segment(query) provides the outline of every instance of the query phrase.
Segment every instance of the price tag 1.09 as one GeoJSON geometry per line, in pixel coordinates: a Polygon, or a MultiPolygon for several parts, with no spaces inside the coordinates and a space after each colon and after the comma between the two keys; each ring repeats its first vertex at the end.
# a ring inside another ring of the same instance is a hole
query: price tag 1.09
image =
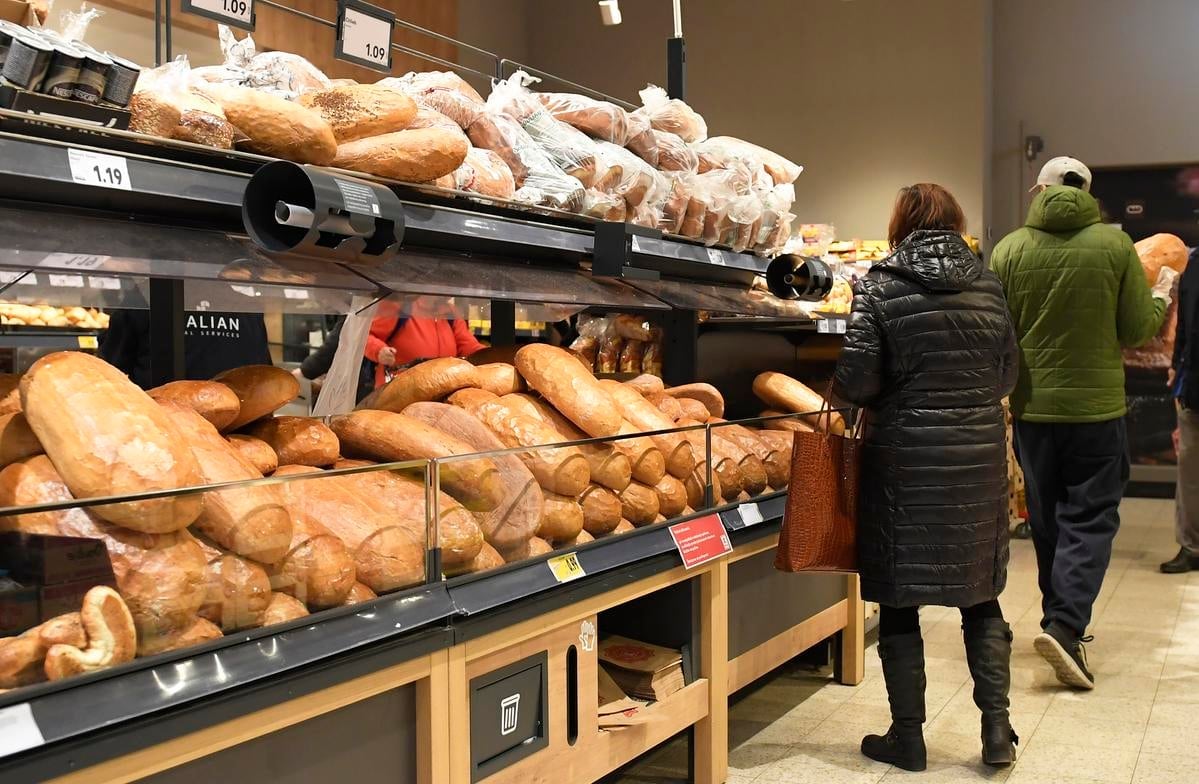
{"type": "Polygon", "coordinates": [[[392,66],[391,40],[396,18],[391,12],[358,0],[339,0],[337,35],[335,54],[337,58],[390,74],[392,66]]]}
{"type": "Polygon", "coordinates": [[[182,0],[182,7],[183,11],[218,21],[248,31],[253,32],[255,28],[255,19],[254,0],[182,0]]]}
{"type": "Polygon", "coordinates": [[[131,190],[130,178],[126,160],[123,156],[112,155],[70,148],[68,152],[68,160],[72,180],[76,183],[114,189],[131,190]]]}
{"type": "Polygon", "coordinates": [[[567,554],[554,557],[546,561],[555,579],[559,583],[569,582],[585,576],[585,572],[578,560],[577,553],[572,552],[567,554]]]}

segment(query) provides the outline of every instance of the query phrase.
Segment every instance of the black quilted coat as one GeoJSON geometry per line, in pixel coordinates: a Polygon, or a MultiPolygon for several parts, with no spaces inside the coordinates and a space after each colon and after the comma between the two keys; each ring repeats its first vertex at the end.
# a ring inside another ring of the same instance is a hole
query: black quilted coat
{"type": "Polygon", "coordinates": [[[919,230],[857,283],[851,316],[835,378],[837,395],[866,409],[868,419],[863,456],[858,513],[858,548],[863,598],[890,606],[934,605],[968,607],[997,597],[1005,585],[1008,549],[1006,430],[1001,401],[1015,385],[1018,366],[1017,343],[1000,283],[956,233],[919,230]]]}

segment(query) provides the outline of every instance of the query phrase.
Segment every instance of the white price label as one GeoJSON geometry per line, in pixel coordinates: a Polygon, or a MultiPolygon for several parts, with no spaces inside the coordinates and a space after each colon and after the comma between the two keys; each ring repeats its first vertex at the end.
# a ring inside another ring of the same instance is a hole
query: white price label
{"type": "Polygon", "coordinates": [[[739,511],[742,522],[747,527],[761,523],[764,519],[759,506],[755,503],[746,503],[739,506],[739,511]]]}
{"type": "Polygon", "coordinates": [[[11,272],[0,272],[0,284],[31,285],[38,285],[38,280],[36,274],[31,273],[11,272]]]}
{"type": "Polygon", "coordinates": [[[103,255],[55,253],[45,256],[38,266],[72,270],[96,270],[111,258],[103,255]]]}
{"type": "Polygon", "coordinates": [[[715,265],[722,266],[727,266],[724,254],[723,252],[714,248],[707,248],[707,254],[710,262],[715,265]]]}
{"type": "Polygon", "coordinates": [[[283,292],[285,299],[298,300],[305,300],[309,299],[309,291],[302,289],[284,288],[283,292]]]}
{"type": "Polygon", "coordinates": [[[230,289],[235,292],[250,297],[258,297],[259,293],[256,287],[239,284],[231,284],[230,289]]]}
{"type": "Polygon", "coordinates": [[[0,758],[43,745],[45,741],[28,702],[0,709],[0,758]]]}
{"type": "Polygon", "coordinates": [[[68,156],[71,175],[74,182],[99,187],[131,191],[130,178],[125,157],[74,149],[68,149],[68,156]]]}
{"type": "Polygon", "coordinates": [[[53,287],[74,288],[83,288],[85,284],[83,277],[79,275],[62,275],[48,274],[49,285],[53,287]]]}
{"type": "Polygon", "coordinates": [[[93,289],[110,290],[118,290],[122,287],[119,278],[90,276],[88,279],[89,287],[93,289]]]}
{"type": "Polygon", "coordinates": [[[391,71],[391,43],[394,21],[388,12],[363,3],[348,4],[344,6],[340,19],[341,25],[338,38],[338,50],[336,54],[340,57],[381,70],[391,71]],[[371,13],[363,9],[370,9],[377,13],[371,13]]]}
{"type": "Polygon", "coordinates": [[[225,21],[243,29],[253,30],[254,8],[253,0],[185,0],[183,7],[185,11],[221,21],[225,21]]]}

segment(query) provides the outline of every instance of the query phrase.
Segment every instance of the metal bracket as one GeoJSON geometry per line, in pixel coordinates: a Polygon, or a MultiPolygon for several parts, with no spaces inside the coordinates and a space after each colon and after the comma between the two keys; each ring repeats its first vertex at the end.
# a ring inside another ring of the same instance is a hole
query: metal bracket
{"type": "Polygon", "coordinates": [[[596,276],[655,281],[660,279],[660,271],[636,267],[631,264],[635,249],[635,238],[639,236],[659,239],[663,236],[660,230],[647,228],[624,222],[601,222],[596,225],[594,236],[592,274],[596,276]]]}

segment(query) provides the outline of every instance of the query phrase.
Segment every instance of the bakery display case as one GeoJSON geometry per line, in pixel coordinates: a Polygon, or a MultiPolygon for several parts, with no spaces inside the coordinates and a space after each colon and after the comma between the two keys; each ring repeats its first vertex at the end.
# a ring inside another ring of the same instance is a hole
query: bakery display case
{"type": "MultiPolygon", "coordinates": [[[[861,605],[852,576],[776,574],[770,563],[790,478],[790,430],[814,428],[812,399],[755,394],[758,376],[776,370],[822,390],[836,339],[759,283],[787,231],[794,163],[740,140],[658,137],[654,125],[662,115],[696,138],[703,120],[682,102],[649,94],[641,112],[603,97],[531,91],[496,56],[490,76],[505,84],[504,106],[574,128],[592,157],[570,158],[559,126],[539,127],[534,151],[487,99],[444,74],[403,77],[399,93],[434,102],[485,155],[460,160],[442,183],[400,183],[396,169],[370,173],[344,151],[309,164],[322,137],[292,148],[195,135],[224,128],[207,120],[157,135],[84,125],[79,118],[0,112],[0,300],[89,317],[51,344],[28,332],[0,334],[38,349],[0,376],[0,622],[0,776],[6,781],[188,781],[200,776],[287,778],[332,769],[327,751],[353,740],[358,754],[335,773],[427,782],[505,781],[569,769],[573,781],[597,780],[680,732],[691,731],[696,781],[724,779],[728,695],[805,649],[832,639],[839,678],[861,680],[861,605]],[[184,361],[189,313],[346,318],[321,395],[304,411],[292,373],[268,366],[234,367],[211,378],[190,378],[184,361]],[[370,319],[382,309],[488,317],[491,346],[469,360],[433,359],[401,371],[359,405],[353,396],[370,319]],[[646,706],[635,727],[602,722],[597,641],[613,634],[679,652],[679,689],[646,706]],[[103,313],[145,313],[150,383],[142,390],[93,353],[103,313]],[[517,333],[519,321],[569,325],[564,347],[517,333]],[[691,564],[679,537],[705,530],[715,557],[691,564]],[[493,158],[531,170],[509,194],[493,158]],[[80,161],[121,171],[120,183],[87,180],[80,161]],[[754,612],[779,592],[794,598],[785,614],[754,612]],[[694,173],[647,165],[652,149],[694,173]],[[746,161],[757,161],[752,185],[738,185],[746,161]]],[[[240,83],[218,111],[253,137],[258,96],[240,83]]],[[[171,102],[147,90],[132,105],[135,121],[171,102]]],[[[280,98],[279,114],[317,105],[280,98]]],[[[350,126],[329,122],[344,143],[350,126]]]]}

